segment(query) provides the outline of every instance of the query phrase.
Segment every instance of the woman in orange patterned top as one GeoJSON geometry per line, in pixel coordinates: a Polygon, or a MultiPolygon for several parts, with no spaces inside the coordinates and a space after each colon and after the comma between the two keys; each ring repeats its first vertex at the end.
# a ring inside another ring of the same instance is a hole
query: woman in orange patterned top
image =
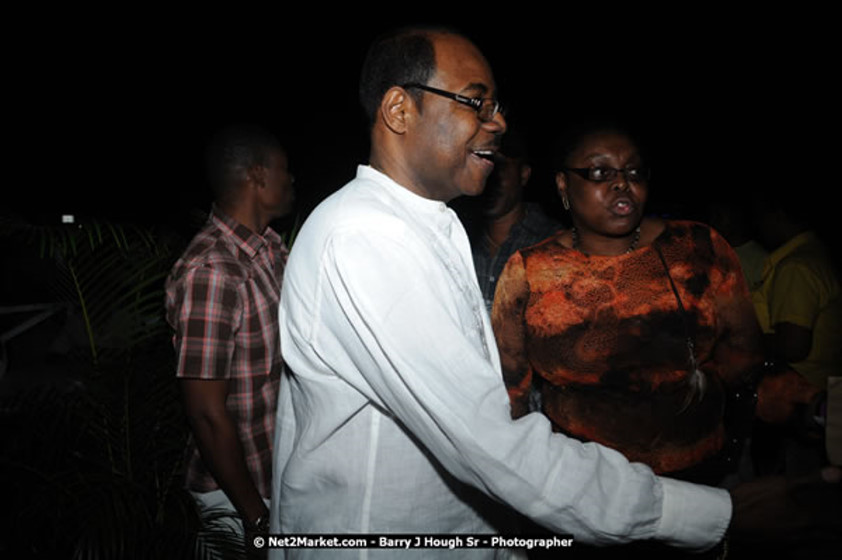
{"type": "Polygon", "coordinates": [[[737,257],[725,240],[710,228],[699,223],[664,220],[643,215],[648,193],[648,173],[636,143],[624,131],[596,130],[585,134],[567,154],[556,178],[563,204],[570,213],[573,227],[537,245],[517,252],[509,261],[499,281],[492,316],[515,418],[530,412],[530,394],[538,392],[542,409],[557,430],[582,440],[599,442],[622,452],[629,460],[645,462],[657,473],[716,484],[725,473],[719,460],[736,437],[729,433],[725,418],[727,398],[750,384],[762,363],[760,332],[737,257]]]}

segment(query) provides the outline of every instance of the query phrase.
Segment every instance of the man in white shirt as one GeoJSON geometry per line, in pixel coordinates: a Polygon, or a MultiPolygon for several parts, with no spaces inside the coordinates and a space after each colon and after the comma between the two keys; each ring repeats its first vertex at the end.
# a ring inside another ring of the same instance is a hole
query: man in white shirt
{"type": "MultiPolygon", "coordinates": [[[[656,477],[646,465],[628,463],[620,453],[595,444],[584,444],[553,433],[547,418],[535,413],[513,422],[500,372],[499,357],[472,264],[470,247],[463,227],[445,203],[456,196],[480,194],[493,167],[493,154],[507,125],[497,103],[491,70],[479,50],[464,37],[441,31],[406,30],[373,45],[362,72],[361,97],[372,122],[370,165],[360,167],[356,178],[320,205],[303,226],[289,258],[280,310],[282,350],[291,374],[282,381],[276,435],[271,525],[272,533],[332,533],[491,534],[512,529],[500,524],[501,502],[555,532],[574,535],[577,542],[605,544],[652,538],[686,549],[708,550],[722,539],[732,515],[728,492],[656,477]]],[[[396,550],[286,549],[287,557],[393,557],[396,550]]],[[[506,549],[459,550],[459,554],[481,557],[510,554],[506,549]]],[[[453,550],[405,550],[426,558],[453,554],[453,550]]]]}

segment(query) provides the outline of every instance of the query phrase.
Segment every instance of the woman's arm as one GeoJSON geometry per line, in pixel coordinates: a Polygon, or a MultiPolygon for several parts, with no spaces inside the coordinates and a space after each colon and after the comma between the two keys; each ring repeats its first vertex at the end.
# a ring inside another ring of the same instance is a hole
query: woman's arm
{"type": "Polygon", "coordinates": [[[529,294],[529,289],[523,259],[520,252],[516,252],[508,261],[497,283],[492,312],[492,325],[500,354],[503,376],[510,398],[513,418],[521,417],[529,412],[529,403],[533,374],[526,353],[526,324],[524,315],[529,294]]]}

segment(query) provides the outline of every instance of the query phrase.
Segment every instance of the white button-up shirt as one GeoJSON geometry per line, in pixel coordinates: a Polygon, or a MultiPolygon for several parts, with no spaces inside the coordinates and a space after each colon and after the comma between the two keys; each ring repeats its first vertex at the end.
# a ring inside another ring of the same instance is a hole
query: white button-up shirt
{"type": "MultiPolygon", "coordinates": [[[[653,537],[686,548],[707,548],[720,540],[730,520],[731,504],[726,491],[656,477],[646,465],[628,463],[621,454],[596,444],[583,444],[552,431],[548,420],[538,413],[512,421],[494,339],[475,275],[468,239],[458,218],[445,204],[418,196],[372,168],[360,166],[357,178],[322,203],[307,220],[295,241],[285,273],[280,312],[282,354],[292,372],[281,384],[276,432],[271,530],[284,533],[497,533],[513,529],[500,525],[499,500],[552,530],[589,543],[617,543],[653,537]]],[[[345,550],[348,557],[395,556],[396,550],[345,550]]],[[[338,550],[287,550],[287,556],[337,556],[338,550]]],[[[414,551],[426,558],[453,551],[414,551]]],[[[494,550],[478,550],[478,555],[493,556],[494,550]]]]}

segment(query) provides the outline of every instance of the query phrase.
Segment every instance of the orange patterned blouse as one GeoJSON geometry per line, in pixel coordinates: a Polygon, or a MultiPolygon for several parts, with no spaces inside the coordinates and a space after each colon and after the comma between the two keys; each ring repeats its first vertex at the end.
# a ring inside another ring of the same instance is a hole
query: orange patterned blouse
{"type": "Polygon", "coordinates": [[[557,236],[512,255],[498,283],[492,316],[514,418],[529,413],[530,392],[539,391],[542,410],[552,421],[554,429],[581,440],[599,442],[624,453],[629,460],[647,463],[658,473],[674,473],[695,467],[722,450],[727,437],[722,416],[728,389],[742,385],[762,364],[760,331],[736,255],[726,241],[707,226],[694,222],[670,221],[653,243],[621,256],[589,256],[563,246],[557,236]],[[694,342],[697,362],[706,379],[705,388],[688,406],[689,378],[688,333],[694,342]],[[682,311],[658,251],[662,254],[686,313],[682,311]]]}

